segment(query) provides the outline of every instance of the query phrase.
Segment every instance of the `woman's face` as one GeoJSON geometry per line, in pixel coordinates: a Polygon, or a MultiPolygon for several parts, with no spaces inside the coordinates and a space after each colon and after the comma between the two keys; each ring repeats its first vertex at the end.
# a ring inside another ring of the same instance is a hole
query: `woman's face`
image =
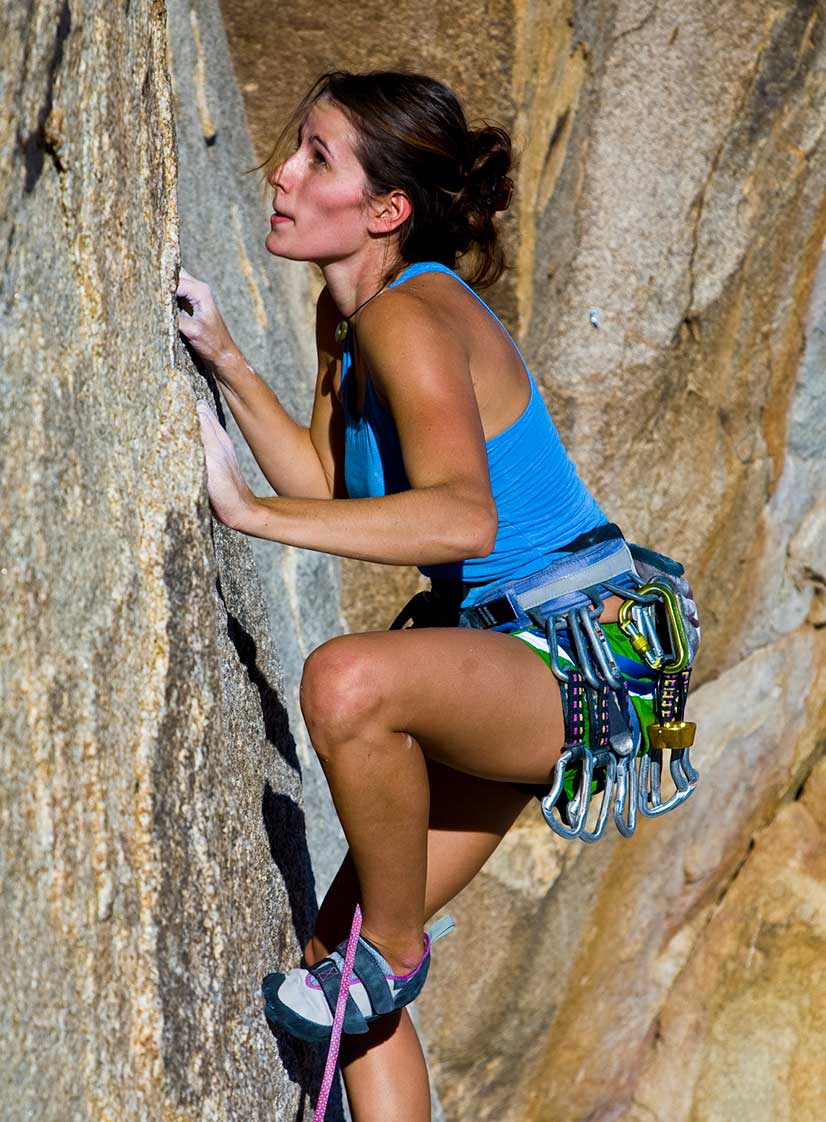
{"type": "Polygon", "coordinates": [[[368,212],[365,203],[366,178],[352,148],[353,133],[345,114],[333,103],[324,99],[314,104],[301,128],[295,152],[268,175],[268,182],[274,190],[273,206],[275,210],[265,245],[272,254],[290,259],[313,261],[320,265],[347,257],[360,248],[367,239],[368,212]],[[278,215],[287,216],[279,221],[278,215]]]}

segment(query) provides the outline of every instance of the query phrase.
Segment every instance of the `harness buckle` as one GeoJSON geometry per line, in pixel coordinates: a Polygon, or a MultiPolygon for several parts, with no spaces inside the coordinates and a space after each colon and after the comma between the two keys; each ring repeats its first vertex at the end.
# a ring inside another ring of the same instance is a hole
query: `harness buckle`
{"type": "Polygon", "coordinates": [[[486,627],[494,627],[515,621],[518,617],[509,599],[505,596],[500,596],[483,604],[477,605],[472,609],[486,627]]]}

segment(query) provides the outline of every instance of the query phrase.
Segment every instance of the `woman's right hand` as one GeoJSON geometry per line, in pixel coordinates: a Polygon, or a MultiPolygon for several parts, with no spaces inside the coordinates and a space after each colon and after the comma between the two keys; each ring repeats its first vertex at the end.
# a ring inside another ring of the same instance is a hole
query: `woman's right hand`
{"type": "Polygon", "coordinates": [[[180,306],[178,317],[178,329],[191,344],[199,356],[206,362],[217,364],[224,354],[236,347],[218,310],[208,284],[193,277],[181,267],[176,297],[187,301],[192,310],[191,314],[180,306]]]}

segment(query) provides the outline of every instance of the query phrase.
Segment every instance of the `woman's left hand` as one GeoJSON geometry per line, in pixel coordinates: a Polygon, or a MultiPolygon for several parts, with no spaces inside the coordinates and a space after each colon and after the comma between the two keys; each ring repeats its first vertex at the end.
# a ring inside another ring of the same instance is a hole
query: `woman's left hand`
{"type": "Polygon", "coordinates": [[[197,408],[206,459],[208,492],[211,507],[218,520],[231,528],[240,530],[258,500],[246,484],[231,439],[222,426],[216,413],[206,401],[197,401],[197,408]]]}

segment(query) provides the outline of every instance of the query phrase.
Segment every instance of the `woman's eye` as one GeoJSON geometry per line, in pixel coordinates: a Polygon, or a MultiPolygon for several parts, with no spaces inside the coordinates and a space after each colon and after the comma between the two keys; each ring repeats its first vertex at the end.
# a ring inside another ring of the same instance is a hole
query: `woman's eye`
{"type": "Polygon", "coordinates": [[[318,162],[322,164],[326,167],[327,166],[327,162],[321,154],[316,149],[315,157],[318,162]]]}

